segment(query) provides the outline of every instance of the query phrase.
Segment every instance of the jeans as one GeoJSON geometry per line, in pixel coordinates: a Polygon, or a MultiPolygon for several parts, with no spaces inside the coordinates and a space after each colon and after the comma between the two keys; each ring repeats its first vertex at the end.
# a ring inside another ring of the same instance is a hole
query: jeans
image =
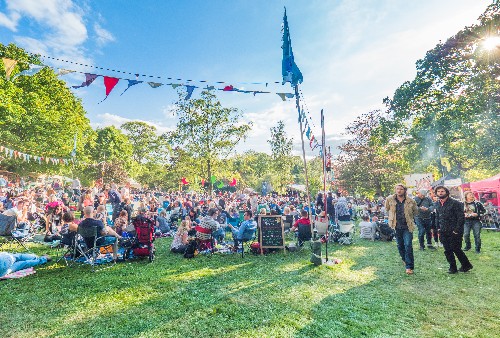
{"type": "Polygon", "coordinates": [[[402,260],[405,262],[406,269],[414,269],[414,259],[412,243],[413,237],[413,233],[408,230],[409,229],[404,229],[396,228],[396,237],[398,250],[402,260]]]}
{"type": "Polygon", "coordinates": [[[426,219],[418,218],[419,217],[415,218],[415,222],[418,228],[418,238],[420,246],[422,249],[425,245],[424,238],[424,234],[425,236],[427,241],[427,245],[430,246],[432,245],[431,223],[431,219],[426,219]]]}
{"type": "Polygon", "coordinates": [[[219,242],[223,242],[225,238],[225,225],[223,225],[217,230],[212,233],[213,238],[214,238],[219,242]]]}
{"type": "Polygon", "coordinates": [[[39,265],[47,262],[47,257],[39,257],[34,254],[11,254],[15,259],[15,261],[12,265],[10,259],[4,255],[0,255],[0,277],[10,273],[39,265]]]}
{"type": "Polygon", "coordinates": [[[444,248],[444,253],[447,260],[450,266],[450,271],[457,271],[457,267],[455,257],[460,261],[462,267],[467,268],[472,267],[470,262],[461,248],[462,242],[462,234],[445,234],[441,233],[440,238],[444,248]]]}
{"type": "Polygon", "coordinates": [[[478,220],[465,220],[464,233],[465,248],[468,249],[472,248],[471,247],[470,234],[471,228],[474,236],[475,248],[476,251],[480,251],[481,247],[481,240],[480,236],[481,230],[481,222],[478,220]]]}

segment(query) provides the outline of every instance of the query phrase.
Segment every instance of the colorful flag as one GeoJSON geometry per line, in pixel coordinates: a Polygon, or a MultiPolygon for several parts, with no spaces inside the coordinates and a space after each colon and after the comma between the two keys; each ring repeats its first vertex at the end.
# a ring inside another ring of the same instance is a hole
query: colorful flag
{"type": "Polygon", "coordinates": [[[23,71],[15,75],[13,78],[14,79],[19,76],[23,75],[24,76],[32,76],[34,75],[44,68],[44,66],[38,65],[31,65],[30,69],[26,70],[23,71]]]}
{"type": "Polygon", "coordinates": [[[120,96],[124,94],[130,87],[135,85],[138,84],[142,83],[144,81],[132,80],[128,79],[130,80],[126,80],[128,81],[128,85],[126,89],[120,94],[120,96]]]}
{"type": "Polygon", "coordinates": [[[2,58],[2,62],[3,61],[6,74],[6,79],[9,80],[12,72],[18,61],[16,60],[11,59],[7,58],[2,58]]]}
{"type": "Polygon", "coordinates": [[[107,99],[107,98],[113,89],[119,81],[119,79],[114,77],[112,77],[104,76],[104,80],[105,90],[106,95],[104,99],[100,102],[102,102],[107,99]]]}
{"type": "Polygon", "coordinates": [[[283,85],[287,82],[291,83],[292,87],[294,87],[298,84],[303,82],[303,76],[295,62],[294,59],[291,43],[291,38],[290,36],[286,13],[286,9],[285,9],[283,21],[283,43],[282,47],[283,51],[282,67],[283,85]]]}
{"type": "Polygon", "coordinates": [[[187,85],[186,86],[187,95],[185,96],[185,100],[189,100],[191,97],[193,92],[196,87],[195,86],[187,85]]]}
{"type": "Polygon", "coordinates": [[[85,73],[86,80],[80,85],[78,86],[71,86],[76,89],[89,86],[99,75],[87,73],[85,73]]]}
{"type": "Polygon", "coordinates": [[[214,184],[216,181],[217,180],[215,175],[212,175],[210,179],[212,184],[214,184]]]}

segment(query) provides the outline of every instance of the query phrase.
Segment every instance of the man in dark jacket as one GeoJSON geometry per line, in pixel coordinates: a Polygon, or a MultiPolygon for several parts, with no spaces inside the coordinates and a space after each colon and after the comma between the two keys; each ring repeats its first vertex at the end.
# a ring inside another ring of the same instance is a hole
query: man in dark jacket
{"type": "Polygon", "coordinates": [[[435,202],[436,218],[436,222],[440,232],[440,238],[444,248],[444,253],[450,266],[448,273],[453,274],[457,273],[459,271],[466,272],[474,268],[461,248],[465,219],[463,204],[449,196],[449,190],[443,186],[439,186],[434,189],[439,201],[435,202]],[[462,265],[460,269],[457,269],[455,255],[462,265]]]}
{"type": "Polygon", "coordinates": [[[424,235],[427,242],[427,247],[430,249],[436,249],[432,244],[431,223],[431,213],[433,209],[433,202],[430,198],[426,196],[428,190],[422,189],[417,192],[417,196],[414,198],[417,205],[419,211],[415,218],[415,222],[417,226],[418,230],[418,238],[420,246],[420,250],[424,250],[425,246],[424,235]]]}

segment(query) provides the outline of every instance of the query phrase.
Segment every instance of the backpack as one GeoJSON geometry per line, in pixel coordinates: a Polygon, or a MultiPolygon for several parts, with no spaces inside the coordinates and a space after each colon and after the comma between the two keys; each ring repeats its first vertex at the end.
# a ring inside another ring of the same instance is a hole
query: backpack
{"type": "Polygon", "coordinates": [[[197,255],[198,255],[197,245],[197,241],[194,239],[193,239],[188,242],[187,247],[184,253],[184,258],[193,258],[197,255]]]}
{"type": "Polygon", "coordinates": [[[12,235],[12,231],[16,228],[17,224],[17,217],[15,216],[8,216],[1,214],[0,215],[0,236],[8,236],[12,235]]]}

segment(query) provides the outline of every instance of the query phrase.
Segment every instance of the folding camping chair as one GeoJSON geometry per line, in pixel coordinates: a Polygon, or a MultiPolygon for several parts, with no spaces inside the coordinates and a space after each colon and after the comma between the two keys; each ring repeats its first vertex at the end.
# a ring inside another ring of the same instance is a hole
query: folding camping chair
{"type": "MultiPolygon", "coordinates": [[[[74,242],[74,251],[73,256],[76,262],[77,257],[82,256],[85,262],[90,264],[92,272],[95,272],[95,266],[97,263],[97,259],[102,250],[108,254],[113,254],[109,251],[109,247],[113,244],[106,243],[102,244],[96,244],[102,239],[106,236],[98,236],[97,229],[98,228],[94,226],[90,227],[85,227],[79,226],[74,242]]],[[[116,260],[113,259],[112,267],[116,264],[116,260]]],[[[117,249],[117,245],[115,241],[114,247],[115,251],[117,249]]]]}
{"type": "Polygon", "coordinates": [[[329,225],[328,223],[328,219],[326,218],[322,218],[314,221],[314,225],[317,232],[317,234],[319,237],[323,236],[327,234],[329,225]]]}
{"type": "Polygon", "coordinates": [[[349,245],[353,243],[354,241],[354,233],[355,231],[354,226],[355,226],[353,222],[349,221],[338,221],[339,225],[339,230],[338,243],[342,245],[349,245]]]}
{"type": "Polygon", "coordinates": [[[24,242],[27,240],[27,236],[17,236],[15,229],[17,228],[17,216],[7,216],[0,213],[0,250],[4,247],[13,243],[18,245],[25,249],[28,253],[30,250],[25,246],[24,242]]]}

